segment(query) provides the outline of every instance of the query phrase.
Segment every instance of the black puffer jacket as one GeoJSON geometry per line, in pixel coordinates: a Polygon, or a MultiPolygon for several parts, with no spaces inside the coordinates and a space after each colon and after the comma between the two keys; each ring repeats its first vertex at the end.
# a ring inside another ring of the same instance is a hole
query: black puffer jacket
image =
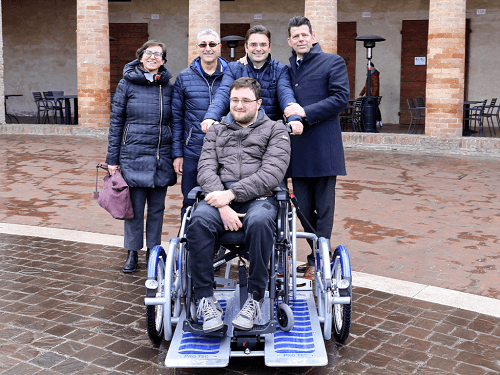
{"type": "Polygon", "coordinates": [[[108,151],[106,162],[111,165],[120,165],[123,176],[130,187],[147,187],[170,186],[176,184],[176,175],[174,171],[171,152],[172,140],[172,135],[170,127],[171,113],[171,102],[173,90],[173,85],[170,81],[172,75],[169,70],[161,66],[153,83],[147,80],[138,60],[134,60],[124,67],[123,79],[119,82],[113,101],[108,141],[108,151]]]}
{"type": "Polygon", "coordinates": [[[231,185],[231,190],[235,196],[235,202],[245,202],[260,197],[273,195],[272,190],[282,182],[289,163],[291,150],[288,132],[282,122],[276,122],[269,119],[262,109],[260,109],[258,119],[247,127],[243,127],[235,122],[231,114],[222,119],[221,123],[214,123],[209,129],[205,137],[202,151],[198,166],[198,182],[205,193],[225,190],[223,184],[227,182],[239,181],[231,185]]]}

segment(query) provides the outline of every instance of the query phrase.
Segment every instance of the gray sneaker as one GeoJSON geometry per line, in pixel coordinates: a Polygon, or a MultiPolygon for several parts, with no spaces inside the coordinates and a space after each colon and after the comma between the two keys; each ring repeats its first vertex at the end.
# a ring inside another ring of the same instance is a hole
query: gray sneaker
{"type": "Polygon", "coordinates": [[[262,298],[260,301],[254,300],[250,293],[244,305],[235,318],[232,322],[234,327],[243,330],[249,330],[253,328],[253,321],[257,316],[259,320],[262,318],[261,309],[264,300],[262,298]]]}
{"type": "Polygon", "coordinates": [[[197,318],[203,317],[203,330],[206,332],[210,332],[215,331],[223,327],[222,314],[223,310],[218,302],[214,302],[213,297],[207,297],[200,300],[197,312],[197,318]]]}

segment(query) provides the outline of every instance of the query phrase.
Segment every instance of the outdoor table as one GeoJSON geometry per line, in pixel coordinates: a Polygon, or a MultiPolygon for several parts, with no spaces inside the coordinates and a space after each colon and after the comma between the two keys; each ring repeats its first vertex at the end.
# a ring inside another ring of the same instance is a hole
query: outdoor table
{"type": "Polygon", "coordinates": [[[5,114],[6,118],[9,118],[11,123],[12,123],[12,119],[15,119],[16,122],[19,123],[19,121],[15,115],[11,115],[7,113],[7,105],[6,107],[7,99],[10,97],[21,97],[24,95],[20,94],[13,94],[11,95],[4,95],[4,102],[5,114]]]}
{"type": "Polygon", "coordinates": [[[78,96],[76,95],[54,95],[54,100],[59,100],[64,99],[65,101],[65,124],[71,124],[71,106],[70,99],[74,99],[74,117],[73,124],[77,125],[78,123],[78,96]]]}

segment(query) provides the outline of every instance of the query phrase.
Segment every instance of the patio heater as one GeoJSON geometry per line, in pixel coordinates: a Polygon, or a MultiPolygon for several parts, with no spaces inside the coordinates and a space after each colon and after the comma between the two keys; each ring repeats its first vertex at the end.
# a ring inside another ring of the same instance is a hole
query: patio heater
{"type": "Polygon", "coordinates": [[[231,61],[234,61],[235,57],[235,49],[238,45],[238,42],[241,41],[245,40],[245,38],[238,36],[234,35],[230,35],[225,37],[221,38],[221,41],[223,41],[227,42],[227,47],[230,48],[230,57],[231,61]]]}
{"type": "Polygon", "coordinates": [[[363,41],[364,46],[367,50],[367,95],[365,99],[365,103],[362,109],[362,113],[361,114],[363,123],[364,131],[367,132],[377,133],[376,124],[376,112],[378,104],[376,97],[371,96],[370,85],[370,67],[372,56],[372,50],[375,46],[376,42],[381,42],[387,40],[379,36],[373,35],[366,35],[355,38],[356,41],[363,41]]]}

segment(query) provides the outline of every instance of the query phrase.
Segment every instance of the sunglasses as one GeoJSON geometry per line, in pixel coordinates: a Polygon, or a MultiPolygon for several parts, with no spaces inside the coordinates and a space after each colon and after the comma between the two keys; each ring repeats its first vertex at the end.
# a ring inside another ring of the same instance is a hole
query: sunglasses
{"type": "Polygon", "coordinates": [[[201,48],[206,48],[207,46],[207,45],[212,48],[213,48],[219,45],[219,43],[211,42],[207,43],[209,44],[205,43],[201,43],[197,45],[201,48]]]}

